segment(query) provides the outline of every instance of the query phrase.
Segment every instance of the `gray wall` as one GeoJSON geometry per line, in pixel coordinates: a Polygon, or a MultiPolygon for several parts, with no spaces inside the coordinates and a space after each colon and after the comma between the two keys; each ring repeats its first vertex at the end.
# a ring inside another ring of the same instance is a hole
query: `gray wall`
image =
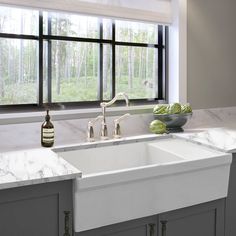
{"type": "Polygon", "coordinates": [[[187,92],[188,102],[192,103],[193,108],[208,108],[234,106],[236,105],[236,0],[188,0],[188,25],[187,30],[188,44],[187,48],[188,52],[188,79],[187,92]]]}

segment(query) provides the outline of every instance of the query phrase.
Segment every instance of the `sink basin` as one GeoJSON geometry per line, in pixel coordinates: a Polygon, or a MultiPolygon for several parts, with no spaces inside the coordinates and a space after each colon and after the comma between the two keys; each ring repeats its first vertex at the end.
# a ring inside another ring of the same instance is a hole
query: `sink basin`
{"type": "Polygon", "coordinates": [[[59,153],[62,157],[82,171],[83,177],[87,177],[97,175],[103,175],[114,172],[125,171],[133,170],[138,168],[153,165],[159,165],[171,162],[183,161],[184,159],[175,155],[171,155],[166,152],[162,152],[161,155],[156,155],[156,151],[154,146],[145,143],[139,142],[141,143],[125,144],[117,146],[112,146],[78,150],[59,153]]]}
{"type": "Polygon", "coordinates": [[[79,232],[103,226],[143,217],[193,205],[226,197],[227,195],[230,166],[232,159],[231,154],[224,153],[202,146],[179,139],[170,138],[160,140],[140,142],[77,150],[58,152],[58,154],[82,172],[82,177],[76,179],[74,189],[74,222],[75,232],[79,232]]]}

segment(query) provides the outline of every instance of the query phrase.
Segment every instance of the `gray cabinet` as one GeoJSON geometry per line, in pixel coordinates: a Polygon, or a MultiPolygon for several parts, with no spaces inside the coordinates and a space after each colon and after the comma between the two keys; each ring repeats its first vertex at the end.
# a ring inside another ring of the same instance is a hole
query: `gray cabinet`
{"type": "Polygon", "coordinates": [[[224,236],[224,219],[225,199],[219,200],[194,206],[165,213],[158,215],[154,216],[122,223],[91,230],[75,234],[75,236],[224,236]]]}
{"type": "MultiPolygon", "coordinates": [[[[69,211],[72,212],[72,180],[68,181],[65,181],[27,186],[4,190],[0,190],[0,235],[9,236],[63,236],[65,225],[65,211],[69,211]]],[[[71,219],[67,226],[70,228],[70,235],[72,235],[71,229],[72,229],[71,219]]]]}
{"type": "Polygon", "coordinates": [[[226,217],[225,225],[226,223],[226,229],[225,236],[235,236],[236,234],[236,155],[234,152],[233,156],[233,160],[231,166],[229,184],[228,196],[226,199],[226,214],[225,219],[226,217]]]}
{"type": "Polygon", "coordinates": [[[146,217],[141,219],[129,221],[122,223],[112,225],[91,230],[78,233],[75,234],[75,236],[158,236],[157,231],[158,233],[157,224],[157,216],[152,216],[150,217],[146,217]]]}
{"type": "Polygon", "coordinates": [[[215,201],[208,203],[202,204],[166,213],[159,215],[158,223],[159,229],[159,236],[224,236],[224,207],[225,203],[224,199],[222,200],[215,201]]]}

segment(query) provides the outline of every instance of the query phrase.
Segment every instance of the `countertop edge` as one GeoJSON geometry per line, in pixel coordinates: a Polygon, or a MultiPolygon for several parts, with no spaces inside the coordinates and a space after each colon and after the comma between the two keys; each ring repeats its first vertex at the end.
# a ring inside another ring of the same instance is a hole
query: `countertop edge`
{"type": "Polygon", "coordinates": [[[0,190],[15,188],[20,187],[35,185],[40,184],[56,182],[68,180],[73,180],[77,178],[80,178],[82,174],[80,173],[82,172],[78,172],[76,175],[75,173],[66,175],[58,176],[51,177],[38,179],[26,180],[12,182],[0,183],[0,190]]]}

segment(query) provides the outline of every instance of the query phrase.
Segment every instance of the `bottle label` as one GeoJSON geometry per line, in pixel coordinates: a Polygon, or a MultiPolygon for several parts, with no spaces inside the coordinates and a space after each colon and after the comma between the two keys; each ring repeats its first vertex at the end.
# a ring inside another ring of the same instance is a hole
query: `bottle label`
{"type": "Polygon", "coordinates": [[[54,137],[54,132],[50,133],[44,133],[43,131],[43,137],[46,138],[50,138],[54,137]]]}
{"type": "Polygon", "coordinates": [[[43,128],[42,133],[42,141],[45,143],[50,143],[54,142],[54,130],[53,128],[47,129],[49,128],[43,128]]]}
{"type": "Polygon", "coordinates": [[[43,133],[52,133],[53,132],[54,134],[54,128],[43,128],[43,133]]]}
{"type": "Polygon", "coordinates": [[[54,142],[54,138],[48,139],[49,138],[44,138],[42,139],[43,143],[50,143],[54,142]]]}

